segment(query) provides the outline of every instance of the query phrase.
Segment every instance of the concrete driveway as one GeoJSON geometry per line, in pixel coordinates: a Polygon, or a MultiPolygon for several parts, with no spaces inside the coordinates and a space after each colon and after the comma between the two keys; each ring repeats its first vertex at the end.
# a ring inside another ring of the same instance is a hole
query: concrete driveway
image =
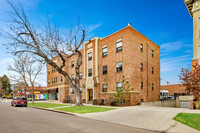
{"type": "Polygon", "coordinates": [[[176,116],[177,114],[181,112],[190,113],[200,113],[200,111],[198,110],[183,109],[177,108],[158,107],[146,106],[133,106],[131,107],[126,107],[118,108],[118,109],[106,112],[97,113],[85,114],[79,114],[79,116],[80,116],[97,120],[101,120],[103,121],[115,123],[129,126],[134,127],[152,130],[156,131],[169,132],[180,133],[178,132],[185,133],[194,133],[198,132],[199,133],[200,132],[196,130],[180,123],[173,120],[172,118],[176,116]]]}

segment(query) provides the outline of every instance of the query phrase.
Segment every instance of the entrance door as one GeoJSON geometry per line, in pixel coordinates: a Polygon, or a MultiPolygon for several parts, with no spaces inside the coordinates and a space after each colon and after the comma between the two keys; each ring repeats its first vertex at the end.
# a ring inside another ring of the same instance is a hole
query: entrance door
{"type": "Polygon", "coordinates": [[[88,101],[92,101],[93,99],[93,90],[92,89],[88,89],[88,101]]]}

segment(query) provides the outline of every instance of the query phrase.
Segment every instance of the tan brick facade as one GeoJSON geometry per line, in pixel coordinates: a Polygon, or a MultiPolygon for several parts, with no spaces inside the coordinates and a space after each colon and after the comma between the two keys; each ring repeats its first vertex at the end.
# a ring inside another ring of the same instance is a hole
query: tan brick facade
{"type": "MultiPolygon", "coordinates": [[[[147,38],[130,26],[128,26],[104,38],[100,38],[96,37],[90,40],[85,43],[83,48],[81,51],[83,55],[83,62],[80,68],[80,72],[82,72],[82,78],[80,82],[82,89],[82,96],[83,102],[88,102],[95,99],[99,102],[103,98],[105,101],[113,99],[113,94],[115,91],[117,86],[117,82],[121,82],[124,74],[126,80],[130,81],[131,87],[135,89],[132,92],[131,101],[131,105],[135,105],[140,103],[142,99],[142,101],[152,101],[159,100],[160,90],[160,47],[147,38]],[[122,71],[117,72],[116,67],[116,62],[122,62],[122,71]],[[118,44],[122,44],[122,51],[117,52],[116,48],[118,44]],[[107,56],[103,56],[102,52],[103,48],[107,48],[107,56]],[[103,66],[107,66],[107,74],[103,74],[103,66]],[[103,84],[107,84],[107,92],[103,92],[103,84]],[[88,76],[88,72],[92,69],[92,76],[90,77],[88,76]],[[90,61],[88,58],[89,55],[93,55],[90,61]],[[141,90],[141,82],[143,82],[143,87],[141,90]],[[143,71],[141,71],[141,63],[143,67],[143,71]],[[143,47],[141,52],[141,43],[143,47]]],[[[47,85],[48,89],[54,89],[58,88],[58,101],[62,102],[66,99],[69,94],[69,89],[70,87],[67,83],[66,79],[63,78],[63,82],[60,82],[61,75],[57,72],[53,72],[51,66],[47,65],[47,81],[47,85]],[[52,84],[52,80],[57,76],[57,82],[52,84]],[[51,84],[48,84],[49,80],[51,84]]],[[[73,73],[75,77],[75,67],[71,68],[71,63],[74,59],[74,64],[76,64],[76,56],[71,56],[73,57],[67,58],[66,67],[64,68],[71,77],[73,73]]],[[[73,102],[75,97],[72,93],[73,102]]],[[[56,62],[56,58],[52,59],[56,62]]]]}
{"type": "Polygon", "coordinates": [[[170,85],[161,85],[160,91],[161,90],[168,90],[169,94],[170,95],[174,95],[174,93],[186,93],[186,87],[181,84],[174,84],[170,85]]]}

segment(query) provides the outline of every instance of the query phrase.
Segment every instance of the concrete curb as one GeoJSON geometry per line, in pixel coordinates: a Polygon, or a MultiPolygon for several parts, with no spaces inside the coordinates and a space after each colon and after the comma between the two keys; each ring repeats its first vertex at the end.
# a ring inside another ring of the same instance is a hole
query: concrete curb
{"type": "Polygon", "coordinates": [[[27,106],[27,107],[32,108],[43,110],[55,112],[60,113],[71,115],[78,116],[74,113],[68,112],[55,110],[46,108],[35,107],[31,106],[27,106]]]}

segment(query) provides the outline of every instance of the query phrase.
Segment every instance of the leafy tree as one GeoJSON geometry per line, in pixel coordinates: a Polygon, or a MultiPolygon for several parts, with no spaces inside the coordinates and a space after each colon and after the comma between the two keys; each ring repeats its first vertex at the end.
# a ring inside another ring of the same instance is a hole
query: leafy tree
{"type": "MultiPolygon", "coordinates": [[[[199,95],[200,89],[200,66],[198,64],[197,62],[194,66],[193,64],[193,70],[187,69],[183,69],[183,67],[179,76],[181,81],[184,86],[186,86],[186,89],[188,93],[191,92],[192,92],[193,96],[194,96],[195,100],[199,102],[200,100],[200,93],[199,95]]],[[[199,104],[198,106],[200,106],[199,104]]]]}
{"type": "Polygon", "coordinates": [[[11,87],[11,85],[9,79],[6,75],[2,75],[4,76],[0,78],[1,83],[2,85],[2,89],[3,89],[5,94],[10,94],[12,92],[11,87]]]}
{"type": "Polygon", "coordinates": [[[121,105],[122,100],[129,100],[129,104],[130,104],[131,96],[131,92],[130,91],[134,90],[134,88],[130,88],[130,84],[129,81],[125,80],[125,76],[123,76],[122,81],[122,87],[120,87],[117,91],[116,89],[116,93],[113,93],[113,95],[115,98],[114,97],[115,101],[116,99],[117,105],[121,105]]]}

